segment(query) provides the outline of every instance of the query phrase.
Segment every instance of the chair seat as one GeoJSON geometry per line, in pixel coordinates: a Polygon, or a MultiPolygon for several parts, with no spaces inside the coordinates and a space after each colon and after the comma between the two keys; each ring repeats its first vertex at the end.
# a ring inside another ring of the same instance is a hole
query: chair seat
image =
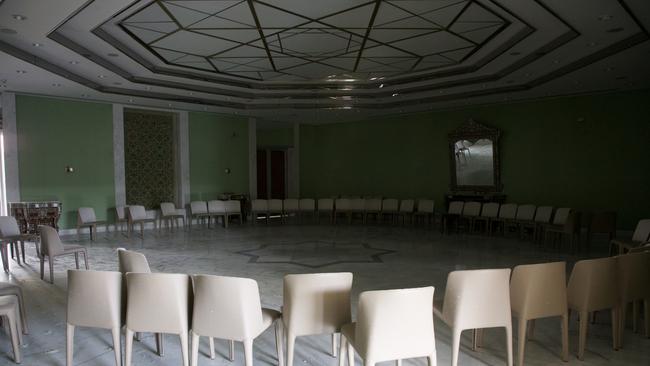
{"type": "Polygon", "coordinates": [[[27,241],[35,239],[36,235],[28,234],[21,234],[19,235],[6,236],[1,238],[0,239],[5,242],[23,241],[27,241]]]}
{"type": "Polygon", "coordinates": [[[86,247],[79,245],[64,245],[64,252],[61,254],[68,254],[77,252],[86,251],[86,247]]]}
{"type": "Polygon", "coordinates": [[[84,226],[101,225],[106,224],[106,221],[100,220],[96,221],[94,221],[84,222],[79,224],[80,226],[84,226]]]}
{"type": "Polygon", "coordinates": [[[628,250],[638,246],[642,245],[642,243],[637,243],[637,242],[618,240],[612,240],[610,244],[615,245],[619,247],[619,249],[626,249],[628,250]]]}
{"type": "Polygon", "coordinates": [[[282,317],[282,313],[276,310],[266,308],[262,308],[262,321],[263,327],[262,331],[268,328],[274,321],[282,317]]]}

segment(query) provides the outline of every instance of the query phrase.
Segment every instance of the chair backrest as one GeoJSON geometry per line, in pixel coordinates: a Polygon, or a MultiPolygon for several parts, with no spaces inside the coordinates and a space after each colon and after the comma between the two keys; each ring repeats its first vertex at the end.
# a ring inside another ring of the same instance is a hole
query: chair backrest
{"type": "Polygon", "coordinates": [[[278,212],[282,212],[283,208],[283,200],[277,199],[271,199],[269,200],[268,201],[268,210],[271,211],[278,212]]]}
{"type": "Polygon", "coordinates": [[[564,225],[569,216],[571,212],[571,208],[558,208],[555,213],[554,217],[553,218],[553,224],[556,225],[564,225]]]}
{"type": "Polygon", "coordinates": [[[353,277],[352,273],[340,273],[296,274],[284,276],[284,293],[283,320],[289,332],[296,335],[321,334],[326,334],[338,332],[341,326],[351,322],[350,296],[353,277]]]}
{"type": "Polygon", "coordinates": [[[516,220],[525,221],[530,221],[534,220],[536,210],[536,206],[531,204],[525,204],[527,205],[522,205],[518,206],[517,212],[516,215],[516,220]]]}
{"type": "Polygon", "coordinates": [[[365,199],[361,198],[352,198],[350,202],[351,209],[355,211],[364,211],[365,207],[365,199]]]}
{"type": "Polygon", "coordinates": [[[167,216],[174,215],[178,214],[174,203],[168,202],[162,202],[164,203],[160,203],[161,212],[162,216],[167,216]]]}
{"type": "Polygon", "coordinates": [[[150,267],[147,260],[145,255],[141,253],[134,251],[127,250],[123,248],[118,248],[118,260],[119,270],[122,274],[131,273],[151,273],[150,267]]]}
{"type": "Polygon", "coordinates": [[[601,310],[611,308],[618,304],[618,283],[616,267],[616,257],[603,258],[577,261],[574,266],[569,279],[567,291],[568,302],[571,307],[581,311],[589,311],[601,310]]]}
{"type": "Polygon", "coordinates": [[[648,243],[643,243],[636,247],[632,248],[628,251],[629,254],[633,253],[650,252],[650,242],[646,242],[648,243]]]}
{"type": "Polygon", "coordinates": [[[140,205],[132,205],[127,207],[128,217],[132,220],[142,220],[147,219],[147,215],[144,206],[140,205]]]}
{"type": "Polygon", "coordinates": [[[650,252],[640,252],[636,253],[630,253],[623,255],[617,256],[617,275],[619,282],[619,292],[621,300],[625,303],[638,300],[645,300],[650,299],[650,285],[647,284],[650,279],[650,252]]]}
{"type": "Polygon", "coordinates": [[[632,241],[637,242],[644,242],[650,240],[650,219],[644,219],[639,221],[633,233],[632,241]]]}
{"type": "Polygon", "coordinates": [[[283,205],[284,211],[298,211],[300,206],[299,205],[299,201],[298,199],[288,198],[289,199],[284,199],[283,205]]]}
{"type": "Polygon", "coordinates": [[[519,318],[523,320],[562,315],[567,312],[566,267],[566,262],[554,262],[552,263],[547,263],[524,265],[516,266],[513,271],[510,284],[510,296],[513,313],[516,313],[519,318]]]}
{"type": "Polygon", "coordinates": [[[535,215],[534,221],[538,223],[550,223],[553,211],[553,207],[551,206],[541,206],[537,208],[535,215]]]}
{"type": "Polygon", "coordinates": [[[123,275],[118,272],[68,270],[67,315],[67,323],[77,326],[108,328],[121,327],[123,310],[123,275]]]}
{"type": "Polygon", "coordinates": [[[127,308],[126,325],[128,329],[138,332],[171,333],[177,334],[189,331],[190,306],[192,295],[192,287],[189,275],[183,274],[153,273],[127,273],[127,308]]]}
{"type": "Polygon", "coordinates": [[[266,212],[268,209],[268,201],[264,199],[254,199],[253,201],[252,199],[251,207],[253,212],[266,212]]]}
{"type": "Polygon", "coordinates": [[[348,198],[337,198],[335,202],[336,210],[339,211],[349,211],[351,208],[351,200],[348,198]]]}
{"type": "Polygon", "coordinates": [[[193,277],[194,288],[193,321],[192,330],[200,335],[239,341],[246,339],[251,339],[258,335],[263,326],[260,296],[257,282],[252,279],[209,275],[197,275],[193,277]]]}
{"type": "Polygon", "coordinates": [[[21,234],[20,229],[16,220],[13,216],[0,216],[0,237],[5,237],[16,236],[21,234]]]}
{"type": "Polygon", "coordinates": [[[435,203],[434,200],[426,199],[419,199],[418,201],[417,208],[417,212],[431,213],[435,213],[434,212],[435,203]]]}
{"type": "Polygon", "coordinates": [[[476,202],[472,201],[473,202],[466,202],[463,207],[463,211],[462,212],[463,216],[479,216],[481,209],[482,205],[480,202],[476,202]]]}
{"type": "Polygon", "coordinates": [[[466,270],[449,272],[442,313],[447,322],[461,329],[487,328],[501,326],[511,323],[510,288],[509,284],[511,269],[485,269],[481,270],[466,270]]]}
{"type": "Polygon", "coordinates": [[[44,225],[40,225],[38,228],[39,235],[41,239],[41,253],[45,255],[54,256],[64,253],[64,247],[61,241],[57,230],[49,226],[44,225]]]}
{"type": "Polygon", "coordinates": [[[126,220],[127,218],[126,214],[127,216],[126,210],[128,206],[116,206],[115,208],[115,212],[117,220],[122,221],[126,220]]]}
{"type": "Polygon", "coordinates": [[[78,208],[78,218],[80,223],[83,224],[97,221],[94,209],[91,207],[82,207],[78,208]]]}
{"type": "Polygon", "coordinates": [[[193,201],[191,202],[190,203],[190,211],[191,215],[202,214],[207,214],[208,212],[207,203],[204,201],[193,201]]]}
{"type": "Polygon", "coordinates": [[[567,219],[564,224],[564,230],[562,230],[566,233],[578,233],[580,232],[582,227],[581,224],[581,219],[582,215],[581,212],[577,211],[571,211],[567,219]]]}
{"type": "Polygon", "coordinates": [[[228,213],[241,213],[241,202],[237,200],[229,200],[224,202],[225,210],[228,213]]]}
{"type": "Polygon", "coordinates": [[[302,211],[315,211],[316,207],[314,198],[313,199],[304,198],[299,200],[299,210],[302,211]]]}
{"type": "Polygon", "coordinates": [[[332,211],[334,208],[334,200],[330,198],[322,198],[317,200],[317,207],[319,211],[332,211]]]}
{"type": "Polygon", "coordinates": [[[412,199],[405,199],[400,202],[399,208],[399,212],[406,213],[410,213],[414,211],[415,201],[412,199]]]}
{"type": "Polygon", "coordinates": [[[481,211],[481,217],[493,218],[497,218],[498,216],[500,205],[499,203],[491,202],[484,204],[481,211]]]}
{"type": "Polygon", "coordinates": [[[367,198],[365,201],[364,206],[366,211],[377,212],[381,211],[382,205],[382,200],[379,198],[367,198]]]}
{"type": "Polygon", "coordinates": [[[382,211],[389,212],[394,212],[398,211],[398,199],[388,198],[387,199],[383,199],[382,204],[382,211]]]}
{"type": "Polygon", "coordinates": [[[365,358],[370,358],[377,362],[427,356],[435,353],[435,342],[433,316],[433,287],[423,287],[406,289],[375,291],[367,291],[360,294],[355,336],[355,346],[360,354],[365,358]]]}
{"type": "Polygon", "coordinates": [[[213,214],[223,214],[226,212],[225,201],[217,200],[211,200],[207,202],[207,212],[213,214]]]}
{"type": "Polygon", "coordinates": [[[448,214],[460,215],[462,214],[465,203],[461,201],[453,201],[449,203],[448,214]]]}
{"type": "Polygon", "coordinates": [[[498,217],[501,219],[515,219],[517,210],[517,204],[511,203],[507,204],[503,204],[500,206],[499,215],[498,217]]]}

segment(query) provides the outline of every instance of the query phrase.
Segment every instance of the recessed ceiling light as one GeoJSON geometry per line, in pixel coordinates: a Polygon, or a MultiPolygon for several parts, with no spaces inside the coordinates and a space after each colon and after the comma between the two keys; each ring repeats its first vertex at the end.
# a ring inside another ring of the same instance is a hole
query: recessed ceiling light
{"type": "Polygon", "coordinates": [[[602,15],[598,17],[598,20],[601,21],[609,21],[613,19],[613,16],[611,15],[602,15]]]}
{"type": "Polygon", "coordinates": [[[134,100],[133,98],[129,98],[128,101],[132,103],[134,100]]]}
{"type": "Polygon", "coordinates": [[[195,94],[193,92],[189,92],[189,95],[192,96],[195,94]]]}
{"type": "Polygon", "coordinates": [[[19,14],[14,14],[13,16],[12,14],[13,19],[22,21],[27,19],[27,17],[19,14]]]}
{"type": "Polygon", "coordinates": [[[19,74],[25,74],[28,72],[24,70],[17,70],[15,71],[19,74]]]}
{"type": "Polygon", "coordinates": [[[55,87],[61,87],[61,84],[59,83],[53,83],[52,86],[55,87]]]}
{"type": "Polygon", "coordinates": [[[394,97],[399,95],[399,93],[393,93],[392,96],[394,97]]]}
{"type": "Polygon", "coordinates": [[[108,53],[107,56],[112,57],[119,57],[119,54],[115,53],[108,53]]]}
{"type": "Polygon", "coordinates": [[[379,85],[379,88],[383,88],[384,86],[384,84],[383,83],[379,85]]]}
{"type": "Polygon", "coordinates": [[[40,43],[33,43],[32,46],[36,47],[40,47],[43,45],[40,43]]]}
{"type": "Polygon", "coordinates": [[[101,74],[99,75],[97,76],[102,79],[106,78],[106,75],[101,74]]]}
{"type": "Polygon", "coordinates": [[[622,31],[625,29],[622,27],[615,27],[617,28],[612,28],[607,30],[606,32],[611,33],[617,33],[622,31]]]}
{"type": "Polygon", "coordinates": [[[73,60],[74,61],[69,61],[69,64],[75,65],[79,64],[79,61],[73,60]]]}

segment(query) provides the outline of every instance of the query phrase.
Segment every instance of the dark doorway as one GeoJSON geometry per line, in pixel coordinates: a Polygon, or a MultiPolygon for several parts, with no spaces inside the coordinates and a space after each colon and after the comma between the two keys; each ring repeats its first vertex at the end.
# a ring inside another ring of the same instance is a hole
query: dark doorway
{"type": "Polygon", "coordinates": [[[257,194],[258,198],[263,199],[269,199],[267,190],[268,186],[267,173],[267,157],[266,150],[257,150],[257,194]]]}
{"type": "Polygon", "coordinates": [[[263,149],[257,150],[257,196],[261,199],[284,199],[286,196],[286,178],[287,180],[286,149],[263,149]]]}
{"type": "Polygon", "coordinates": [[[285,160],[286,152],[282,150],[271,151],[271,199],[285,199],[286,183],[286,167],[285,160]]]}

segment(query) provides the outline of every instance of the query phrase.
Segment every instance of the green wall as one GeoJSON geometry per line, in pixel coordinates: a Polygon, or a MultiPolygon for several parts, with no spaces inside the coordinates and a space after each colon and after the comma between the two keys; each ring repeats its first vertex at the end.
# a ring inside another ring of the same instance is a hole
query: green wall
{"type": "Polygon", "coordinates": [[[19,175],[21,200],[57,199],[62,201],[64,212],[58,224],[63,228],[76,227],[76,208],[85,206],[94,207],[99,220],[107,220],[108,210],[115,205],[114,186],[112,114],[111,104],[88,103],[19,95],[16,99],[19,175]],[[66,173],[64,168],[69,165],[74,168],[74,173],[66,173]]]}
{"type": "Polygon", "coordinates": [[[277,147],[294,146],[294,135],[293,128],[289,127],[290,128],[265,128],[257,129],[256,133],[257,147],[277,147]]]}
{"type": "Polygon", "coordinates": [[[455,110],[389,117],[365,121],[314,126],[301,125],[300,161],[301,197],[320,197],[341,194],[380,194],[402,198],[433,197],[440,205],[449,187],[449,153],[447,149],[447,134],[468,118],[502,129],[501,148],[501,170],[504,192],[511,202],[566,206],[587,210],[616,210],[619,215],[619,228],[632,229],[638,220],[650,214],[650,165],[647,161],[647,147],[650,137],[650,90],[635,92],[565,98],[542,101],[466,108],[455,110]]]}
{"type": "Polygon", "coordinates": [[[206,200],[215,199],[223,192],[248,193],[249,189],[248,162],[248,124],[246,118],[207,113],[189,112],[190,169],[190,190],[191,200],[206,200]],[[224,173],[226,168],[231,170],[230,174],[224,173]]]}

